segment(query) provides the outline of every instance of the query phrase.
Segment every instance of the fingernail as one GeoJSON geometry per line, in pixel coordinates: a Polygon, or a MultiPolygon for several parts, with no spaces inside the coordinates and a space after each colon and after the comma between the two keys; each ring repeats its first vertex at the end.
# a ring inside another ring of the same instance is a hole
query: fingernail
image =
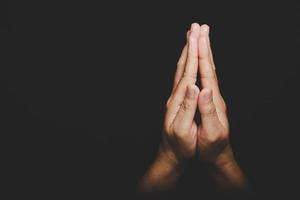
{"type": "Polygon", "coordinates": [[[191,30],[192,30],[198,27],[199,26],[198,23],[192,23],[191,26],[191,30]]]}
{"type": "Polygon", "coordinates": [[[195,91],[192,87],[188,86],[187,89],[187,90],[186,94],[187,98],[193,99],[195,96],[195,91]]]}
{"type": "Polygon", "coordinates": [[[192,37],[197,37],[197,36],[200,31],[200,27],[198,23],[193,23],[191,26],[190,31],[191,29],[191,34],[189,34],[194,36],[192,37]]]}
{"type": "Polygon", "coordinates": [[[209,34],[209,31],[210,29],[208,25],[205,24],[201,26],[203,30],[205,33],[209,34]]]}

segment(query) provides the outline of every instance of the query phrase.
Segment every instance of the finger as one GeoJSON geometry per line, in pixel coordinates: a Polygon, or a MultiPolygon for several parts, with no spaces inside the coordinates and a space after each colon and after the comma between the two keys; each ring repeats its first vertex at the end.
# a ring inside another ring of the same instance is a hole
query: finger
{"type": "Polygon", "coordinates": [[[200,31],[200,27],[199,24],[195,23],[194,22],[191,26],[191,34],[189,35],[188,42],[188,52],[186,64],[184,73],[182,77],[183,78],[187,77],[195,82],[196,82],[197,73],[198,69],[198,45],[197,43],[200,31]]]}
{"type": "Polygon", "coordinates": [[[220,91],[219,87],[213,59],[212,52],[210,45],[209,36],[209,26],[205,25],[202,25],[201,27],[199,41],[199,70],[200,74],[201,84],[203,88],[211,88],[213,91],[214,102],[217,108],[218,113],[219,112],[226,112],[226,108],[225,103],[221,94],[220,91]]]}
{"type": "Polygon", "coordinates": [[[219,90],[216,77],[215,71],[213,65],[214,67],[213,61],[211,55],[211,50],[209,46],[208,36],[209,32],[209,28],[207,25],[203,25],[200,27],[199,46],[198,44],[199,50],[199,70],[202,88],[210,88],[218,92],[219,90]]]}
{"type": "Polygon", "coordinates": [[[196,80],[198,65],[198,49],[197,45],[198,45],[197,41],[199,34],[200,26],[197,24],[192,24],[191,28],[191,32],[189,36],[187,54],[187,61],[184,72],[178,84],[171,95],[167,103],[166,122],[166,123],[170,124],[174,119],[184,99],[186,90],[188,84],[195,84],[196,80]],[[192,72],[191,71],[192,66],[193,67],[192,72]],[[191,61],[193,60],[194,62],[191,61]]]}
{"type": "MultiPolygon", "coordinates": [[[[186,42],[186,43],[183,49],[180,57],[177,63],[177,68],[174,80],[173,88],[172,91],[174,91],[178,84],[184,72],[186,63],[187,56],[188,42],[186,42]]],[[[190,30],[189,30],[186,35],[186,40],[188,40],[188,38],[190,34],[190,30]]]]}
{"type": "MultiPolygon", "coordinates": [[[[210,59],[214,70],[216,70],[216,69],[213,56],[211,45],[209,33],[210,33],[210,27],[208,30],[207,39],[208,43],[209,53],[210,59]]],[[[216,76],[216,73],[215,74],[216,76]]],[[[216,77],[217,79],[217,76],[216,77]]]]}
{"type": "Polygon", "coordinates": [[[198,68],[198,45],[197,41],[199,36],[200,26],[195,23],[191,25],[191,31],[189,35],[188,41],[187,52],[186,64],[184,67],[184,71],[181,75],[179,82],[175,88],[171,96],[171,99],[175,99],[177,103],[181,104],[184,97],[186,88],[189,83],[193,83],[193,85],[196,81],[197,72],[198,68]]]}
{"type": "Polygon", "coordinates": [[[199,95],[198,106],[200,113],[202,125],[205,130],[216,130],[214,129],[220,126],[220,122],[213,99],[212,90],[207,88],[203,88],[205,89],[202,89],[199,95]]]}
{"type": "Polygon", "coordinates": [[[185,98],[172,124],[172,127],[179,133],[185,134],[190,133],[191,128],[194,122],[194,118],[197,107],[197,102],[198,98],[199,90],[197,86],[193,84],[189,84],[187,87],[186,91],[185,98]]]}

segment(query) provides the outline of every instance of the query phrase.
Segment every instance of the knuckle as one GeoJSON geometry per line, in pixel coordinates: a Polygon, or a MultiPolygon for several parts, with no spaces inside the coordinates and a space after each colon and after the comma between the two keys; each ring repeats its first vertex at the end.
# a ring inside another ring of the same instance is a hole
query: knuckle
{"type": "Polygon", "coordinates": [[[169,97],[165,105],[166,110],[167,109],[170,108],[171,101],[171,97],[169,97]]]}
{"type": "Polygon", "coordinates": [[[187,127],[186,127],[182,124],[174,124],[173,130],[171,131],[176,137],[181,138],[185,137],[187,132],[188,132],[187,127]]]}
{"type": "Polygon", "coordinates": [[[182,78],[184,80],[189,81],[187,82],[192,82],[196,81],[197,77],[197,74],[192,74],[185,72],[184,71],[182,78]]]}
{"type": "Polygon", "coordinates": [[[175,135],[176,134],[180,132],[180,127],[178,123],[174,123],[172,127],[172,131],[175,135]]]}
{"type": "Polygon", "coordinates": [[[213,135],[212,133],[207,139],[209,142],[210,143],[212,144],[221,143],[225,141],[227,141],[228,137],[228,135],[225,130],[222,129],[216,130],[213,135]]]}
{"type": "Polygon", "coordinates": [[[212,143],[212,145],[217,143],[221,141],[221,136],[217,135],[213,135],[211,136],[210,136],[206,139],[208,140],[211,145],[212,143]]]}
{"type": "Polygon", "coordinates": [[[190,33],[188,39],[189,43],[193,43],[197,41],[196,40],[195,36],[194,36],[191,34],[190,33]]]}
{"type": "Polygon", "coordinates": [[[217,139],[218,138],[214,135],[209,135],[211,136],[207,136],[206,141],[207,139],[208,144],[212,145],[216,143],[217,139]]]}
{"type": "Polygon", "coordinates": [[[166,135],[171,135],[172,133],[172,128],[166,124],[164,126],[164,131],[166,135]]]}
{"type": "Polygon", "coordinates": [[[222,109],[225,113],[227,110],[227,106],[223,98],[222,97],[221,106],[222,109]]]}
{"type": "Polygon", "coordinates": [[[201,52],[199,56],[198,55],[198,59],[202,61],[203,60],[205,60],[206,62],[206,59],[208,63],[209,61],[208,62],[209,58],[209,53],[207,52],[201,52]]]}
{"type": "Polygon", "coordinates": [[[168,109],[169,107],[170,102],[168,100],[165,105],[165,108],[168,109]]]}
{"type": "Polygon", "coordinates": [[[171,134],[175,136],[177,136],[180,131],[178,126],[175,124],[174,124],[170,131],[170,135],[171,134]]]}
{"type": "Polygon", "coordinates": [[[218,137],[218,141],[221,141],[222,142],[227,140],[227,133],[226,135],[225,131],[220,131],[218,137]]]}
{"type": "Polygon", "coordinates": [[[186,100],[184,100],[184,101],[181,105],[183,111],[187,111],[191,109],[192,106],[190,101],[186,100]]]}
{"type": "Polygon", "coordinates": [[[214,115],[216,113],[216,109],[214,105],[212,104],[211,104],[207,106],[204,111],[206,113],[204,114],[210,115],[214,115]]]}
{"type": "Polygon", "coordinates": [[[222,139],[224,140],[228,140],[229,138],[229,130],[228,129],[224,129],[221,133],[222,139]]]}
{"type": "Polygon", "coordinates": [[[177,62],[177,66],[176,64],[177,68],[179,68],[184,67],[182,66],[186,63],[181,59],[177,62]]]}
{"type": "Polygon", "coordinates": [[[212,73],[204,73],[206,74],[202,73],[201,72],[200,77],[201,79],[206,80],[211,80],[213,84],[215,81],[216,83],[216,76],[212,73]]]}

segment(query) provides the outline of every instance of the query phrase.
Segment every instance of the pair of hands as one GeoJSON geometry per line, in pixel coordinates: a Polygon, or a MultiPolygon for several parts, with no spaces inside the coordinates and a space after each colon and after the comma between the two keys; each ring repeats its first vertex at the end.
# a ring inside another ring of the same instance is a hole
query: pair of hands
{"type": "Polygon", "coordinates": [[[187,159],[194,157],[197,151],[199,151],[200,159],[210,162],[214,167],[215,177],[220,186],[236,190],[241,190],[245,188],[246,182],[242,172],[235,160],[229,142],[229,125],[226,110],[226,105],[219,89],[210,43],[208,25],[200,25],[195,22],[187,33],[187,42],[178,61],[172,92],[166,104],[166,112],[164,122],[163,137],[157,157],[154,163],[150,167],[140,183],[140,191],[147,193],[152,193],[165,190],[171,187],[176,181],[182,172],[182,163],[187,159]],[[199,110],[201,122],[198,126],[195,121],[195,113],[199,110]],[[198,71],[199,73],[201,89],[196,85],[198,71]]]}
{"type": "Polygon", "coordinates": [[[197,23],[191,25],[191,29],[187,34],[187,43],[183,50],[177,65],[177,69],[174,81],[173,91],[166,104],[166,112],[164,124],[164,135],[163,142],[161,146],[161,153],[166,153],[166,157],[172,162],[177,163],[194,156],[197,149],[200,156],[204,159],[214,163],[220,162],[220,156],[225,152],[230,150],[229,139],[229,126],[226,111],[226,106],[219,89],[209,38],[209,28],[206,24],[200,27],[197,23]],[[201,117],[201,123],[198,127],[193,117],[198,109],[201,117]],[[200,75],[201,90],[195,85],[198,71],[200,75]]]}

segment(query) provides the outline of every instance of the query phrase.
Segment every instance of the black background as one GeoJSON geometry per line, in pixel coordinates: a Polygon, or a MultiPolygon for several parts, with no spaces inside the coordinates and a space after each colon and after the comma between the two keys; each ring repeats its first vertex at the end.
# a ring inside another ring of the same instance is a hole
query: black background
{"type": "MultiPolygon", "coordinates": [[[[299,101],[298,59],[299,27],[298,4],[276,3],[269,4],[240,2],[212,1],[151,2],[146,1],[128,2],[53,2],[2,2],[1,7],[1,60],[0,81],[1,103],[0,107],[3,162],[6,179],[2,179],[11,196],[18,195],[41,199],[51,198],[66,199],[77,197],[84,199],[115,199],[133,194],[136,183],[153,158],[160,140],[164,106],[170,92],[177,61],[185,41],[185,33],[193,22],[210,24],[212,44],[221,90],[228,107],[231,126],[231,140],[238,161],[246,173],[258,196],[290,197],[298,192],[293,180],[297,180],[298,141],[299,101]]],[[[207,169],[195,160],[189,168],[172,194],[181,199],[213,198],[217,191],[209,179],[207,169]]]]}

